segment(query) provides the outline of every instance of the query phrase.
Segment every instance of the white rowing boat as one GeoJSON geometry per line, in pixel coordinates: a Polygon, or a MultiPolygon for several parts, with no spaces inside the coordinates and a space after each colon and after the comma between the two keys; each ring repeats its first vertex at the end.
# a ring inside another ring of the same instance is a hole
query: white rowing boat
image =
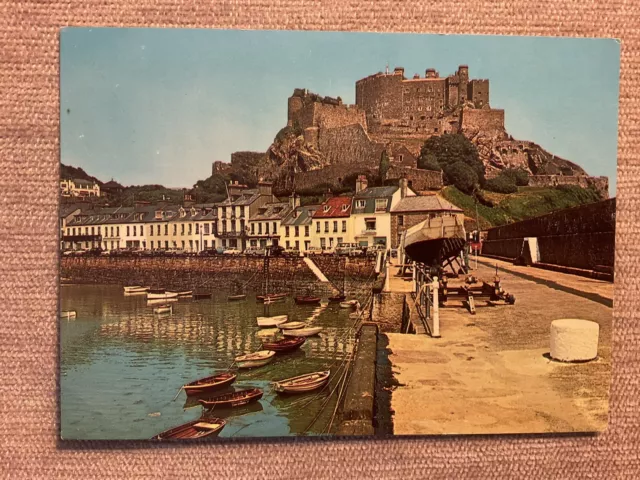
{"type": "Polygon", "coordinates": [[[194,291],[190,290],[189,291],[185,291],[169,292],[166,293],[176,293],[178,297],[187,297],[192,296],[193,292],[194,291]]]}
{"type": "Polygon", "coordinates": [[[278,335],[280,331],[276,328],[263,328],[256,333],[256,335],[262,338],[274,337],[278,335]]]}
{"type": "Polygon", "coordinates": [[[312,391],[322,387],[328,382],[330,375],[330,371],[323,371],[321,372],[316,372],[273,382],[272,381],[272,386],[275,391],[279,393],[302,393],[312,391]]]}
{"type": "Polygon", "coordinates": [[[172,305],[163,305],[153,308],[153,312],[157,314],[170,313],[172,313],[172,305]]]}
{"type": "Polygon", "coordinates": [[[245,355],[239,356],[235,358],[235,362],[238,368],[252,368],[264,366],[268,363],[273,359],[275,355],[275,351],[266,350],[262,350],[257,352],[245,355]]]}
{"type": "Polygon", "coordinates": [[[287,322],[288,316],[286,315],[278,315],[280,316],[264,317],[257,317],[257,322],[258,326],[263,327],[274,327],[287,322]]]}
{"type": "Polygon", "coordinates": [[[155,299],[147,300],[147,306],[160,305],[165,304],[169,302],[177,302],[179,298],[175,297],[177,298],[163,299],[155,299]]]}
{"type": "Polygon", "coordinates": [[[147,293],[147,299],[150,300],[160,300],[178,298],[178,293],[172,292],[167,292],[163,293],[147,293]]]}
{"type": "Polygon", "coordinates": [[[68,319],[75,318],[77,317],[77,313],[75,310],[72,310],[68,311],[61,311],[60,314],[60,318],[63,319],[68,319]]]}
{"type": "Polygon", "coordinates": [[[360,306],[358,300],[348,300],[350,301],[340,302],[340,307],[343,308],[352,308],[360,306]]]}
{"type": "Polygon", "coordinates": [[[306,325],[304,322],[299,321],[295,321],[293,322],[288,322],[278,325],[278,329],[279,328],[283,330],[290,330],[302,328],[306,325]]]}
{"type": "Polygon", "coordinates": [[[124,294],[140,293],[144,293],[148,291],[150,287],[134,286],[125,286],[124,289],[124,294]]]}
{"type": "Polygon", "coordinates": [[[283,335],[287,336],[291,336],[306,337],[316,335],[320,333],[323,329],[323,327],[305,327],[307,328],[302,328],[290,330],[284,330],[283,335]]]}

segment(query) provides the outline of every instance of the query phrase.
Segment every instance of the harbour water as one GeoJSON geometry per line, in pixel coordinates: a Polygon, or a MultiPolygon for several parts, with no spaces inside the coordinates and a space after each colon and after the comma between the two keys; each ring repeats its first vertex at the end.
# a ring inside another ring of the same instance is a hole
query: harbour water
{"type": "MultiPolygon", "coordinates": [[[[219,291],[210,299],[196,301],[191,299],[174,302],[172,315],[155,315],[143,295],[124,296],[122,287],[111,285],[67,285],[61,287],[61,310],[77,310],[77,319],[61,319],[61,434],[63,439],[146,439],[168,428],[197,418],[202,414],[199,404],[187,401],[183,391],[173,400],[180,387],[187,382],[228,369],[235,356],[259,350],[263,339],[255,317],[264,315],[266,306],[255,302],[255,294],[249,293],[245,302],[227,302],[227,292],[219,291]]],[[[265,391],[258,405],[219,412],[228,422],[220,437],[259,436],[280,436],[327,433],[336,402],[329,387],[318,393],[284,397],[272,391],[269,382],[310,372],[329,369],[336,371],[353,347],[354,335],[350,311],[324,301],[321,306],[297,306],[290,297],[285,302],[269,305],[268,315],[289,314],[289,321],[305,321],[324,329],[320,336],[309,337],[300,350],[278,356],[269,364],[260,368],[240,371],[234,389],[257,387],[265,391]]]]}

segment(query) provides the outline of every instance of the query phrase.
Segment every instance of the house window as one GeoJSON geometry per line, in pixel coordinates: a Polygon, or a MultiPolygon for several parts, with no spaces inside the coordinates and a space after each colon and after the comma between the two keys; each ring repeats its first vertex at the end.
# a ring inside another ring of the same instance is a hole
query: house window
{"type": "Polygon", "coordinates": [[[345,212],[349,209],[350,205],[351,204],[343,204],[341,208],[342,212],[345,212]]]}
{"type": "Polygon", "coordinates": [[[342,222],[342,232],[346,232],[347,230],[347,222],[348,221],[344,220],[342,222]]]}
{"type": "Polygon", "coordinates": [[[334,233],[338,232],[338,221],[333,221],[333,231],[334,233]]]}
{"type": "Polygon", "coordinates": [[[356,208],[359,209],[364,209],[366,204],[366,200],[357,200],[356,203],[356,208]]]}
{"type": "Polygon", "coordinates": [[[403,154],[400,154],[399,157],[399,161],[402,162],[403,160],[403,154]]]}
{"type": "Polygon", "coordinates": [[[251,234],[254,235],[255,235],[255,225],[253,222],[251,225],[251,234]]]}
{"type": "Polygon", "coordinates": [[[183,239],[181,242],[181,247],[183,251],[185,248],[185,242],[183,239]]]}
{"type": "Polygon", "coordinates": [[[130,236],[130,228],[128,225],[126,228],[126,232],[127,236],[130,236]]]}
{"type": "Polygon", "coordinates": [[[310,234],[310,229],[308,225],[306,226],[305,227],[305,237],[308,237],[310,234]]]}
{"type": "Polygon", "coordinates": [[[329,231],[329,222],[327,221],[325,221],[324,230],[325,233],[328,233],[329,231]]]}
{"type": "Polygon", "coordinates": [[[329,212],[330,208],[330,206],[329,205],[325,205],[323,208],[323,210],[325,213],[329,212]]]}
{"type": "Polygon", "coordinates": [[[366,219],[365,222],[365,229],[368,231],[375,231],[376,229],[376,220],[374,219],[366,219]]]}
{"type": "MultiPolygon", "coordinates": [[[[316,233],[320,233],[321,230],[321,226],[319,220],[316,224],[316,233]]],[[[75,228],[74,230],[74,235],[75,233],[75,228]]]]}
{"type": "Polygon", "coordinates": [[[325,249],[326,247],[326,240],[325,238],[321,238],[320,241],[320,245],[322,249],[325,249]]]}
{"type": "Polygon", "coordinates": [[[277,227],[277,223],[275,222],[273,222],[273,231],[274,235],[276,234],[278,229],[277,227]]]}
{"type": "Polygon", "coordinates": [[[199,233],[199,224],[196,223],[195,226],[195,234],[198,235],[199,233]]]}
{"type": "Polygon", "coordinates": [[[119,237],[119,227],[120,226],[116,227],[116,236],[119,237]]]}
{"type": "Polygon", "coordinates": [[[290,233],[290,228],[291,227],[287,226],[285,228],[285,237],[289,237],[290,233]]]}
{"type": "Polygon", "coordinates": [[[153,236],[153,225],[150,225],[149,230],[149,235],[152,236],[153,236]]]}
{"type": "Polygon", "coordinates": [[[334,243],[334,240],[332,236],[330,239],[329,237],[329,246],[332,247],[334,243]]]}
{"type": "Polygon", "coordinates": [[[245,208],[246,207],[242,206],[240,208],[240,213],[241,217],[244,217],[245,215],[245,208]]]}
{"type": "Polygon", "coordinates": [[[205,239],[204,242],[204,246],[203,244],[204,249],[207,249],[208,247],[208,240],[205,239]]]}
{"type": "Polygon", "coordinates": [[[192,233],[192,224],[188,224],[188,234],[191,235],[192,233]]]}
{"type": "Polygon", "coordinates": [[[338,237],[337,239],[337,243],[338,245],[342,243],[343,243],[343,237],[338,237]]]}
{"type": "Polygon", "coordinates": [[[375,211],[378,212],[382,212],[386,211],[387,203],[387,199],[376,199],[375,204],[375,211]]]}
{"type": "Polygon", "coordinates": [[[298,237],[299,235],[299,226],[295,226],[295,236],[298,237]]]}
{"type": "Polygon", "coordinates": [[[181,224],[181,229],[180,234],[183,235],[185,234],[185,224],[181,224]]]}
{"type": "Polygon", "coordinates": [[[258,223],[258,234],[261,235],[262,233],[262,223],[258,223]]]}
{"type": "Polygon", "coordinates": [[[153,251],[154,247],[154,241],[151,241],[150,243],[150,247],[153,251]]]}
{"type": "MultiPolygon", "coordinates": [[[[210,231],[209,230],[209,225],[210,224],[206,223],[204,224],[203,225],[203,230],[204,235],[209,235],[210,231]]],[[[205,246],[206,248],[206,245],[205,246]]]]}
{"type": "Polygon", "coordinates": [[[290,247],[290,242],[288,239],[285,243],[285,246],[288,250],[290,247]]]}
{"type": "Polygon", "coordinates": [[[211,230],[212,234],[217,235],[217,222],[212,222],[211,225],[211,230]]]}
{"type": "Polygon", "coordinates": [[[399,215],[398,218],[398,226],[404,226],[404,217],[401,215],[399,215]]]}
{"type": "Polygon", "coordinates": [[[295,249],[298,250],[299,250],[300,247],[299,242],[297,239],[295,242],[295,249]]]}
{"type": "Polygon", "coordinates": [[[270,231],[269,233],[269,223],[265,223],[265,234],[268,235],[269,235],[270,231]]]}

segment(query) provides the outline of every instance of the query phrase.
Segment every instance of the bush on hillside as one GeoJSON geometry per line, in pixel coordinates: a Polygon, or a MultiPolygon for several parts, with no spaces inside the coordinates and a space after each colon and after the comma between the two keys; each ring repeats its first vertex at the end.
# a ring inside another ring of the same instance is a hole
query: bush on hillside
{"type": "Polygon", "coordinates": [[[501,174],[512,178],[516,186],[527,186],[529,182],[529,173],[522,168],[511,168],[504,170],[501,174]]]}
{"type": "Polygon", "coordinates": [[[461,134],[444,134],[439,136],[433,136],[426,140],[421,149],[420,155],[418,159],[418,167],[423,168],[428,165],[435,169],[436,164],[446,173],[448,168],[459,162],[466,164],[475,173],[478,183],[482,186],[484,182],[485,169],[483,164],[479,157],[478,152],[474,144],[461,134]]]}
{"type": "Polygon", "coordinates": [[[515,181],[510,175],[501,174],[494,178],[487,180],[485,184],[485,189],[494,192],[498,193],[507,194],[516,193],[518,190],[515,181]]]}
{"type": "Polygon", "coordinates": [[[430,153],[423,157],[419,157],[417,164],[418,168],[434,171],[443,171],[437,160],[434,154],[430,153]]]}
{"type": "Polygon", "coordinates": [[[478,177],[476,173],[469,165],[462,161],[456,162],[443,168],[445,180],[446,183],[456,186],[461,191],[470,194],[475,190],[478,183],[478,177]]]}

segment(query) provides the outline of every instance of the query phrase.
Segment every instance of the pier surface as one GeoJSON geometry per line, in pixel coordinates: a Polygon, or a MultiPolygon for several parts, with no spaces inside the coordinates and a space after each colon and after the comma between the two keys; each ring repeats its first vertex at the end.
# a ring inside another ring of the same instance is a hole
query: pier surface
{"type": "MultiPolygon", "coordinates": [[[[471,315],[460,303],[440,309],[440,338],[418,335],[387,333],[392,371],[399,386],[392,392],[393,430],[395,434],[459,434],[577,432],[601,431],[606,428],[611,367],[611,336],[613,287],[611,283],[530,267],[517,267],[504,262],[481,258],[473,274],[491,283],[498,263],[503,288],[517,297],[514,306],[485,306],[486,302],[476,301],[477,314],[471,315]],[[561,318],[581,318],[597,322],[600,326],[598,358],[590,363],[566,364],[553,361],[548,357],[551,321],[561,318]]],[[[398,286],[404,286],[409,282],[393,282],[398,286]]]]}

